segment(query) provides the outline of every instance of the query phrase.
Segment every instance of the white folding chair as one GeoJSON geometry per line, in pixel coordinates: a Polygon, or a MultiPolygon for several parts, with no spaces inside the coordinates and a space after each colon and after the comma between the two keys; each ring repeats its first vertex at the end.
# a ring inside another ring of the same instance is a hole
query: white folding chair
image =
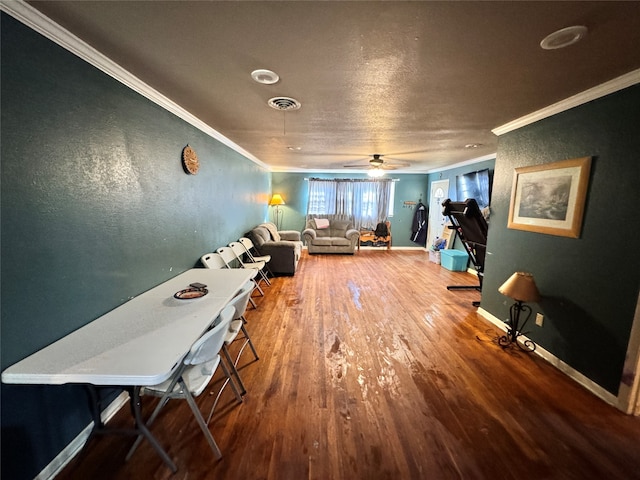
{"type": "MultiPolygon", "coordinates": [[[[256,272],[256,276],[263,267],[264,266],[264,262],[261,264],[252,264],[251,263],[252,267],[245,267],[237,258],[231,247],[219,247],[216,251],[221,257],[224,261],[227,268],[243,268],[248,268],[256,272]],[[237,265],[236,267],[233,265],[237,265]]],[[[254,280],[256,287],[261,295],[264,296],[264,293],[260,286],[258,281],[254,280]]]]}
{"type": "MultiPolygon", "coordinates": [[[[194,399],[204,391],[220,364],[227,380],[231,382],[236,398],[242,403],[242,397],[231,377],[230,371],[221,360],[219,353],[223,347],[235,315],[235,307],[229,304],[222,311],[214,322],[215,326],[202,335],[192,346],[190,350],[168,380],[158,385],[144,387],[141,391],[142,395],[160,396],[160,400],[148,421],[147,426],[151,425],[157,417],[160,411],[170,399],[186,399],[198,423],[216,457],[221,458],[222,454],[211,434],[194,399]]],[[[128,461],[142,439],[140,434],[131,448],[127,456],[128,461]]]]}
{"type": "Polygon", "coordinates": [[[206,268],[213,269],[223,269],[228,268],[226,264],[222,258],[218,253],[207,253],[200,258],[201,262],[206,268]]]}
{"type": "MultiPolygon", "coordinates": [[[[251,281],[248,280],[237,295],[229,302],[228,306],[233,306],[235,313],[224,340],[221,350],[228,364],[229,371],[231,376],[235,376],[241,390],[240,395],[246,395],[246,389],[238,371],[237,366],[245,348],[248,344],[252,352],[256,361],[260,359],[249,334],[245,326],[246,320],[244,315],[252,292],[256,285],[251,281]],[[233,342],[237,340],[240,332],[244,335],[240,338],[243,342],[236,355],[235,360],[231,358],[229,347],[233,342]]],[[[227,383],[232,382],[231,378],[227,378],[218,393],[207,420],[207,425],[213,414],[221,394],[227,383]]]]}
{"type": "Polygon", "coordinates": [[[264,261],[268,264],[271,259],[271,255],[260,255],[252,241],[252,240],[246,237],[241,237],[238,241],[245,249],[246,253],[252,261],[264,261]]]}
{"type": "Polygon", "coordinates": [[[245,247],[239,242],[231,242],[229,245],[235,255],[238,262],[245,268],[253,268],[259,271],[259,273],[262,279],[267,285],[271,285],[265,270],[266,270],[266,261],[252,261],[250,257],[245,257],[246,253],[245,247]]]}
{"type": "Polygon", "coordinates": [[[246,237],[242,237],[237,241],[245,248],[245,253],[252,262],[264,261],[266,270],[273,276],[269,266],[269,262],[271,261],[271,255],[260,255],[252,241],[252,240],[246,237]]]}
{"type": "MultiPolygon", "coordinates": [[[[216,269],[221,269],[230,268],[220,254],[216,252],[212,253],[208,253],[202,256],[200,260],[203,265],[207,268],[216,269]]],[[[250,297],[249,300],[254,308],[257,308],[255,301],[250,297]]],[[[257,269],[254,273],[253,279],[258,275],[257,269]]]]}

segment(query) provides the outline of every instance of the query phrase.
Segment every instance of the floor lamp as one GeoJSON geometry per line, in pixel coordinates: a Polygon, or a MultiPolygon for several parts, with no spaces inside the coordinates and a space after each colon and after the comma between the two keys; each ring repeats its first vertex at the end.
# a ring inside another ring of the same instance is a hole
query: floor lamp
{"type": "Polygon", "coordinates": [[[275,215],[275,224],[277,229],[280,229],[280,217],[283,213],[280,208],[281,205],[285,205],[285,202],[280,194],[273,194],[273,195],[269,203],[270,206],[275,206],[274,217],[275,215]]]}

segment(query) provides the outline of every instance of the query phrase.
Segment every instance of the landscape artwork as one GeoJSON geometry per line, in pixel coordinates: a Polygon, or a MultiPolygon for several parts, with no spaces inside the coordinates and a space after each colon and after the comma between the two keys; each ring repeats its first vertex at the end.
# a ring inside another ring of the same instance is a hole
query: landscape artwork
{"type": "Polygon", "coordinates": [[[518,216],[541,219],[560,220],[564,221],[567,217],[572,181],[573,176],[567,175],[563,175],[539,180],[535,180],[523,182],[522,187],[522,191],[519,204],[517,205],[518,211],[518,216]]]}
{"type": "Polygon", "coordinates": [[[591,157],[579,158],[515,169],[508,222],[508,228],[547,234],[578,238],[580,234],[589,177],[591,157]]]}

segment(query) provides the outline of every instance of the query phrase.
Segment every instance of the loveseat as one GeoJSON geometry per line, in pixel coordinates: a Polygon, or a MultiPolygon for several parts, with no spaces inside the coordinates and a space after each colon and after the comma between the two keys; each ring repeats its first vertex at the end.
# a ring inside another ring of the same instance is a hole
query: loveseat
{"type": "Polygon", "coordinates": [[[310,254],[321,253],[339,253],[354,254],[359,242],[359,232],[354,227],[353,221],[350,217],[342,215],[310,215],[307,219],[306,225],[302,235],[310,254]]]}
{"type": "Polygon", "coordinates": [[[270,271],[275,275],[294,275],[300,258],[303,244],[300,238],[300,232],[291,230],[278,231],[274,223],[268,222],[255,227],[245,235],[250,238],[260,255],[270,255],[271,259],[267,266],[270,271]]]}

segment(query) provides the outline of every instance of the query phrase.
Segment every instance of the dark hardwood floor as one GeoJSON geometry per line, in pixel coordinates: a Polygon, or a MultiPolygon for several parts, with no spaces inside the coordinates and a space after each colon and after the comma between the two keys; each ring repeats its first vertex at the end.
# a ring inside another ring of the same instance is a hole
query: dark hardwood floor
{"type": "MultiPolygon", "coordinates": [[[[426,252],[389,250],[363,250],[353,256],[304,254],[296,277],[276,278],[257,301],[258,309],[247,311],[248,328],[261,357],[256,363],[248,351],[241,361],[241,373],[249,391],[243,404],[236,404],[228,388],[210,426],[224,456],[216,462],[185,401],[169,402],[151,430],[180,469],[174,475],[145,441],[127,463],[124,459],[133,438],[106,435],[92,440],[86,452],[67,466],[58,479],[238,479],[319,480],[360,479],[640,479],[640,418],[629,417],[600,400],[538,357],[496,345],[497,332],[477,316],[470,302],[480,297],[477,291],[447,291],[447,284],[476,284],[474,275],[455,273],[429,262],[426,252]]],[[[132,423],[128,408],[121,409],[109,425],[124,426],[132,423]]],[[[204,393],[197,400],[206,416],[214,397],[204,393]]],[[[147,416],[157,400],[144,397],[144,411],[147,416]]]]}

